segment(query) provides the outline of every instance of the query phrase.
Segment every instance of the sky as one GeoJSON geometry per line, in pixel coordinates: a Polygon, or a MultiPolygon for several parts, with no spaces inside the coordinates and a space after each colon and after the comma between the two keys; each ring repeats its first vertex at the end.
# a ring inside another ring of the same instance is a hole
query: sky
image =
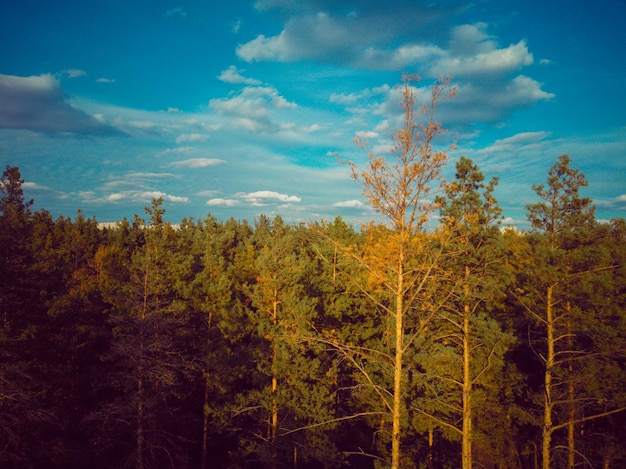
{"type": "Polygon", "coordinates": [[[438,104],[435,117],[448,131],[437,140],[438,147],[449,152],[445,177],[454,177],[454,163],[462,156],[473,159],[487,178],[500,178],[496,194],[507,224],[527,228],[525,206],[538,200],[531,186],[546,182],[549,168],[565,153],[590,182],[581,195],[592,198],[599,221],[626,215],[626,0],[579,1],[511,0],[436,1],[406,0],[273,0],[209,2],[199,0],[21,1],[0,0],[0,164],[19,167],[26,196],[56,217],[83,214],[104,223],[142,215],[153,198],[163,197],[166,217],[175,224],[183,218],[254,219],[263,214],[293,223],[341,218],[355,225],[377,217],[362,196],[362,186],[351,178],[348,160],[364,168],[369,155],[353,142],[358,136],[377,154],[385,155],[401,120],[399,86],[403,73],[418,73],[422,79],[415,86],[418,103],[428,100],[431,85],[441,76],[450,76],[457,96],[438,104]]]}

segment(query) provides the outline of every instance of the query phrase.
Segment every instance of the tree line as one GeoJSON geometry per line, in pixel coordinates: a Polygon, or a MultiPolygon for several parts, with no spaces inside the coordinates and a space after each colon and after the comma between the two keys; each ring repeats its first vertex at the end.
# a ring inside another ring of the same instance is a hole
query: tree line
{"type": "Polygon", "coordinates": [[[4,467],[265,468],[357,467],[362,468],[606,468],[623,466],[626,458],[622,437],[626,424],[626,221],[597,222],[591,200],[579,194],[588,182],[564,154],[551,167],[546,183],[533,186],[539,201],[527,207],[531,230],[523,232],[503,228],[501,210],[493,194],[498,179],[487,180],[473,161],[460,157],[453,181],[441,180],[448,154],[435,148],[434,141],[443,130],[433,117],[437,102],[449,94],[446,80],[435,84],[428,107],[416,108],[411,76],[402,83],[404,120],[395,137],[393,152],[385,158],[371,153],[364,169],[351,164],[354,178],[363,184],[365,198],[384,220],[355,229],[340,219],[293,225],[261,215],[251,224],[245,220],[183,219],[177,227],[164,220],[163,200],[155,198],[142,216],[105,229],[82,215],[54,218],[44,209],[33,212],[23,193],[19,168],[7,166],[0,183],[0,461],[4,467]],[[438,215],[438,227],[426,228],[438,215]]]}

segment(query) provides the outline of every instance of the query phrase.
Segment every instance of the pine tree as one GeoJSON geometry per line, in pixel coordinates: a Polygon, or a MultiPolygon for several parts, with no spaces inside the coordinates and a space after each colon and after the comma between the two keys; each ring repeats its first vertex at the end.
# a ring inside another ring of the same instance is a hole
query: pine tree
{"type": "Polygon", "coordinates": [[[326,466],[333,466],[335,457],[331,442],[324,431],[314,424],[332,419],[332,394],[329,390],[327,376],[331,371],[317,344],[311,344],[307,337],[318,316],[317,263],[309,248],[304,229],[286,226],[280,217],[276,217],[271,223],[267,217],[261,217],[257,222],[254,235],[251,240],[253,248],[254,274],[244,286],[248,329],[250,358],[256,365],[247,388],[239,391],[236,423],[247,428],[247,434],[241,434],[242,451],[250,457],[258,458],[271,468],[290,461],[295,466],[300,461],[315,461],[326,466]]]}
{"type": "Polygon", "coordinates": [[[597,314],[597,321],[604,322],[602,306],[590,304],[587,289],[602,288],[602,276],[615,266],[596,248],[598,227],[595,221],[594,208],[589,198],[579,196],[579,190],[587,185],[585,175],[569,166],[570,158],[563,154],[550,169],[547,186],[539,185],[533,187],[542,201],[528,206],[528,217],[534,231],[529,241],[534,267],[524,274],[523,284],[515,291],[518,299],[538,329],[538,340],[530,342],[543,362],[542,468],[549,469],[553,461],[553,442],[556,431],[567,429],[567,467],[573,468],[576,463],[576,425],[624,410],[609,403],[604,409],[581,415],[580,411],[590,399],[601,399],[589,395],[591,380],[584,374],[582,364],[590,370],[597,366],[596,358],[606,357],[606,353],[598,353],[585,330],[592,323],[587,316],[597,314]]]}
{"type": "Polygon", "coordinates": [[[105,300],[113,306],[110,318],[113,334],[111,348],[106,357],[111,376],[106,393],[112,397],[108,402],[103,402],[100,409],[91,416],[90,420],[106,428],[101,445],[125,446],[129,438],[133,443],[129,448],[126,462],[138,469],[148,467],[178,467],[188,457],[184,449],[184,444],[173,429],[181,427],[176,410],[180,404],[177,391],[185,383],[187,371],[177,335],[187,321],[177,297],[171,272],[172,260],[172,245],[176,234],[170,224],[163,221],[162,199],[157,199],[145,210],[150,217],[150,224],[142,226],[135,222],[143,232],[144,246],[138,246],[127,254],[115,246],[108,248],[102,256],[101,287],[105,300]],[[112,436],[118,437],[117,441],[106,442],[112,436]],[[119,440],[122,435],[127,441],[119,440]]]}
{"type": "MultiPolygon", "coordinates": [[[[504,260],[504,251],[499,229],[501,211],[492,195],[498,180],[494,178],[485,186],[483,175],[471,160],[461,157],[456,166],[456,179],[446,185],[446,196],[437,199],[441,207],[442,222],[441,235],[444,240],[445,261],[447,275],[440,288],[448,297],[444,303],[442,314],[438,315],[436,328],[439,359],[433,365],[428,351],[423,351],[420,368],[443,388],[450,388],[451,400],[442,404],[449,409],[445,421],[440,416],[434,421],[459,433],[462,441],[461,460],[463,469],[471,469],[473,462],[472,450],[478,434],[475,424],[478,407],[482,409],[483,419],[493,420],[495,412],[488,414],[486,403],[494,398],[486,394],[487,384],[493,389],[494,379],[503,364],[503,356],[513,338],[501,330],[500,325],[489,313],[503,296],[507,278],[504,260]]],[[[436,410],[442,416],[440,404],[436,410]]],[[[432,385],[427,378],[427,387],[432,385]]]]}

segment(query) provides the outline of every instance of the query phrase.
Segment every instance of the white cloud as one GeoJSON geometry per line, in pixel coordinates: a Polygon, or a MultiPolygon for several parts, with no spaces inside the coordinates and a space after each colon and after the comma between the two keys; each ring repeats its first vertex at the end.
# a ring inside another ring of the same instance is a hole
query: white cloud
{"type": "Polygon", "coordinates": [[[296,108],[298,106],[293,102],[287,101],[275,88],[263,86],[247,86],[240,93],[232,97],[212,99],[209,104],[210,108],[220,114],[237,117],[236,122],[240,127],[253,132],[268,130],[275,130],[278,126],[271,120],[271,114],[273,111],[296,108]]]}
{"type": "Polygon", "coordinates": [[[379,136],[378,132],[372,131],[357,131],[356,133],[356,137],[362,139],[378,138],[379,136]]]}
{"type": "Polygon", "coordinates": [[[186,167],[191,168],[200,168],[222,164],[227,162],[224,160],[212,158],[194,158],[192,159],[184,160],[171,163],[170,166],[186,167]]]}
{"type": "Polygon", "coordinates": [[[273,7],[284,8],[287,19],[283,29],[279,34],[269,37],[262,34],[237,48],[237,55],[246,62],[265,61],[289,62],[303,60],[312,60],[383,69],[397,69],[439,53],[438,48],[425,40],[428,32],[437,31],[438,27],[452,10],[444,6],[411,4],[411,8],[389,8],[385,3],[369,2],[358,2],[347,12],[344,5],[340,7],[334,2],[323,4],[307,2],[290,2],[288,7],[282,2],[278,5],[271,1],[273,7]]]}
{"type": "Polygon", "coordinates": [[[323,128],[321,125],[317,124],[312,124],[312,125],[301,128],[302,131],[307,133],[316,132],[322,130],[323,128]]]}
{"type": "Polygon", "coordinates": [[[188,203],[189,201],[188,197],[180,196],[175,196],[166,194],[164,197],[165,200],[176,203],[188,203]]]}
{"type": "Polygon", "coordinates": [[[172,154],[192,154],[196,152],[196,148],[195,148],[191,146],[184,146],[180,147],[164,150],[160,153],[163,155],[172,154]]]}
{"type": "Polygon", "coordinates": [[[205,205],[212,206],[221,206],[230,207],[235,206],[239,204],[239,200],[230,199],[218,198],[214,198],[207,201],[205,205]]]}
{"type": "Polygon", "coordinates": [[[130,121],[126,123],[126,125],[136,129],[144,130],[148,130],[153,129],[158,125],[154,122],[150,121],[130,121]]]}
{"type": "Polygon", "coordinates": [[[359,208],[364,206],[364,205],[361,201],[357,200],[350,200],[346,201],[333,203],[333,207],[342,208],[359,208]]]}
{"type": "Polygon", "coordinates": [[[300,197],[292,195],[281,194],[276,192],[270,191],[257,191],[248,194],[242,195],[242,198],[252,205],[257,206],[261,206],[266,205],[273,202],[299,202],[301,201],[300,197]]]}
{"type": "Polygon", "coordinates": [[[159,191],[145,191],[141,192],[130,192],[133,198],[138,200],[145,201],[149,201],[153,199],[163,198],[166,201],[177,203],[186,203],[189,201],[188,197],[176,196],[172,195],[159,191]]]}
{"type": "Polygon", "coordinates": [[[368,48],[354,60],[353,65],[370,69],[393,70],[401,70],[413,64],[424,63],[434,58],[443,56],[446,53],[439,47],[432,45],[409,44],[393,49],[381,49],[373,47],[368,48]]]}
{"type": "MultiPolygon", "coordinates": [[[[510,80],[504,80],[485,83],[479,81],[456,83],[456,95],[451,99],[440,104],[437,111],[437,119],[449,126],[458,124],[466,126],[481,122],[491,123],[504,121],[510,114],[519,109],[528,107],[541,101],[547,101],[553,98],[554,94],[542,90],[542,84],[526,76],[520,75],[510,80]]],[[[426,99],[428,95],[428,90],[421,89],[421,99],[426,99]]],[[[387,104],[394,104],[394,100],[390,99],[387,104]]]]}
{"type": "Polygon", "coordinates": [[[467,56],[490,52],[496,49],[497,45],[496,41],[486,33],[488,25],[482,22],[472,24],[467,24],[455,26],[452,30],[450,35],[449,48],[451,54],[467,56]]]}
{"type": "Polygon", "coordinates": [[[118,201],[123,199],[126,198],[126,194],[120,193],[114,193],[109,195],[105,198],[109,201],[118,201]]]}
{"type": "Polygon", "coordinates": [[[108,78],[102,77],[96,80],[97,83],[110,84],[115,83],[115,81],[117,80],[108,78]]]}
{"type": "Polygon", "coordinates": [[[29,190],[49,190],[49,188],[38,183],[25,181],[22,185],[22,188],[29,190]]]}
{"type": "Polygon", "coordinates": [[[503,139],[497,140],[491,145],[480,150],[476,153],[482,154],[499,153],[504,152],[519,151],[522,149],[528,149],[531,147],[535,147],[545,141],[550,135],[550,133],[545,131],[539,131],[535,132],[526,132],[517,134],[503,139]]]}
{"type": "Polygon", "coordinates": [[[71,79],[74,78],[83,77],[81,76],[85,76],[88,74],[84,71],[79,69],[66,69],[61,72],[61,74],[66,76],[71,79]]]}
{"type": "Polygon", "coordinates": [[[230,98],[218,98],[210,100],[210,107],[220,113],[241,116],[256,119],[267,116],[269,109],[291,108],[296,107],[295,103],[288,102],[285,98],[281,96],[275,88],[269,87],[246,87],[240,94],[230,98]]]}
{"type": "Polygon", "coordinates": [[[533,63],[533,56],[528,50],[525,41],[520,42],[503,49],[495,49],[484,52],[462,56],[448,55],[437,60],[431,68],[429,73],[431,76],[448,75],[452,76],[456,79],[478,76],[485,77],[483,76],[504,75],[513,72],[533,63]]]}
{"type": "Polygon", "coordinates": [[[387,95],[392,88],[386,84],[379,87],[369,88],[362,90],[364,91],[347,94],[332,93],[330,97],[330,102],[333,103],[351,106],[357,103],[359,103],[376,96],[381,95],[387,95]]]}
{"type": "Polygon", "coordinates": [[[244,77],[235,65],[231,65],[227,70],[222,71],[218,78],[220,80],[227,83],[238,84],[256,85],[260,85],[262,83],[258,80],[244,77]]]}
{"type": "Polygon", "coordinates": [[[176,143],[178,144],[190,142],[198,142],[206,139],[207,137],[208,136],[202,134],[196,133],[192,133],[188,134],[182,134],[176,138],[176,143]]]}

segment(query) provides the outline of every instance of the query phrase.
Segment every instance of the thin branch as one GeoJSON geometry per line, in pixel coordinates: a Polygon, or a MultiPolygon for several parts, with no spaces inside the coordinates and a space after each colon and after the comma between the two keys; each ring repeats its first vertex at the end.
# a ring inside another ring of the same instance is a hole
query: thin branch
{"type": "Polygon", "coordinates": [[[554,425],[552,428],[553,432],[562,428],[564,428],[572,424],[576,424],[581,423],[600,418],[625,411],[626,407],[622,407],[620,408],[588,416],[573,420],[570,420],[558,425],[554,425]]]}
{"type": "Polygon", "coordinates": [[[290,430],[281,433],[281,437],[287,435],[297,432],[314,428],[339,422],[358,418],[363,417],[375,415],[385,415],[385,412],[364,412],[351,415],[328,420],[321,422],[300,427],[290,430]]]}
{"type": "Polygon", "coordinates": [[[417,408],[413,408],[413,410],[429,418],[439,425],[452,430],[457,433],[457,434],[462,435],[462,430],[459,429],[455,426],[447,422],[446,422],[439,418],[422,410],[417,408]]]}

